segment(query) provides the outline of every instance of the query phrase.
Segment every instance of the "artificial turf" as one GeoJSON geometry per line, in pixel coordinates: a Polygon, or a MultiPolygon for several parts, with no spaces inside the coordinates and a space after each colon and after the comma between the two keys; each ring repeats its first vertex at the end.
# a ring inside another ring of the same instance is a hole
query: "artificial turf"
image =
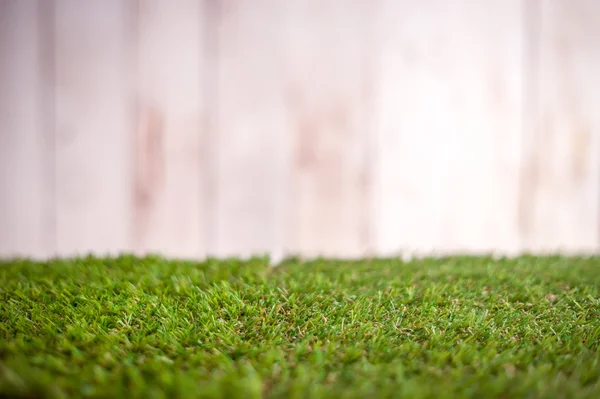
{"type": "Polygon", "coordinates": [[[316,260],[309,262],[291,260],[276,268],[268,267],[268,259],[256,258],[247,261],[210,259],[201,263],[123,256],[115,258],[81,258],[38,263],[25,260],[5,261],[0,264],[0,397],[247,398],[377,398],[381,397],[482,398],[600,398],[600,258],[530,257],[494,260],[490,257],[454,257],[406,262],[390,259],[355,261],[316,260]]]}

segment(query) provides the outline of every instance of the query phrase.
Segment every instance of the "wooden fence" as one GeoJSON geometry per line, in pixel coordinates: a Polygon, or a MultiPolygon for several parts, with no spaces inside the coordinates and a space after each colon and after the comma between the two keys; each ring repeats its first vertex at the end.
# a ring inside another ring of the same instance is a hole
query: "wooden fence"
{"type": "Polygon", "coordinates": [[[153,252],[178,257],[229,256],[265,253],[353,257],[368,254],[388,255],[399,251],[440,252],[598,251],[600,239],[600,1],[594,0],[119,0],[0,0],[0,256],[74,255],[84,253],[153,252]]]}

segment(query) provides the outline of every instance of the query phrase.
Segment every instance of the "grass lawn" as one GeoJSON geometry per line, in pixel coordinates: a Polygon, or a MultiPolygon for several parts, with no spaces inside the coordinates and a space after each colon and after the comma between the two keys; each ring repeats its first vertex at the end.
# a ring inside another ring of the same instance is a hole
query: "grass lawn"
{"type": "Polygon", "coordinates": [[[524,257],[512,260],[496,260],[486,257],[455,257],[408,262],[387,259],[352,262],[321,260],[303,263],[291,260],[277,268],[269,268],[267,259],[208,261],[201,264],[148,257],[123,256],[111,259],[85,258],[38,263],[20,260],[0,262],[0,398],[120,397],[135,398],[361,398],[397,397],[416,398],[600,398],[600,258],[524,257]]]}

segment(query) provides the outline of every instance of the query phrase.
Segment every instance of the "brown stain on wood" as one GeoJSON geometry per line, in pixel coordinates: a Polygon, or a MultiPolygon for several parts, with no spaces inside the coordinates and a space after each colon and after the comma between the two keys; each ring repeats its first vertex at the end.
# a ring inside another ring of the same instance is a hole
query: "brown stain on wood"
{"type": "Polygon", "coordinates": [[[295,164],[302,170],[306,170],[316,163],[318,159],[314,146],[315,142],[318,138],[318,126],[316,126],[312,120],[302,119],[298,123],[298,130],[297,145],[295,153],[295,164]]]}
{"type": "Polygon", "coordinates": [[[136,146],[137,157],[135,182],[136,184],[136,206],[147,206],[151,201],[154,193],[162,186],[164,175],[163,142],[164,124],[162,114],[156,106],[148,105],[141,108],[138,117],[137,141],[136,146]]]}
{"type": "Polygon", "coordinates": [[[162,190],[164,183],[164,117],[159,107],[151,102],[146,103],[140,102],[137,108],[136,122],[137,126],[136,132],[135,149],[134,202],[134,209],[136,216],[135,226],[136,230],[135,238],[139,241],[145,230],[146,222],[157,195],[162,190]]]}
{"type": "Polygon", "coordinates": [[[332,234],[344,236],[356,243],[363,243],[366,239],[362,231],[363,225],[361,216],[357,215],[354,221],[345,220],[349,207],[364,207],[363,191],[366,182],[365,171],[353,163],[354,155],[357,151],[357,132],[360,127],[360,118],[351,113],[356,99],[343,93],[324,93],[327,98],[319,98],[298,88],[286,93],[289,113],[292,124],[293,145],[292,162],[295,198],[303,198],[294,207],[291,225],[297,240],[294,245],[298,245],[306,250],[326,251],[341,245],[338,239],[329,241],[326,237],[332,234]],[[353,231],[339,231],[350,227],[353,231]],[[357,223],[356,230],[352,226],[357,223]]]}
{"type": "Polygon", "coordinates": [[[580,182],[585,179],[588,173],[588,169],[590,153],[591,137],[590,129],[585,125],[574,130],[571,135],[572,154],[571,163],[571,170],[575,182],[580,182]]]}
{"type": "MultiPolygon", "coordinates": [[[[307,109],[300,94],[291,90],[288,97],[289,108],[297,127],[294,139],[296,144],[294,154],[294,163],[300,171],[307,171],[328,172],[339,169],[344,160],[344,145],[347,141],[350,130],[349,116],[343,101],[339,100],[329,102],[323,106],[318,107],[311,112],[307,109]]],[[[323,175],[328,176],[329,172],[323,175]]]]}

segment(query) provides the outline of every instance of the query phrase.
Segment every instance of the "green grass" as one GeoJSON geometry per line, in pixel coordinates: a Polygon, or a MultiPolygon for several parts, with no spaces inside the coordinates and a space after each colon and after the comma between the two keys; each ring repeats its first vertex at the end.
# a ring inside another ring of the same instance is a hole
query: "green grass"
{"type": "Polygon", "coordinates": [[[371,397],[444,398],[600,398],[600,258],[522,257],[514,260],[467,257],[417,260],[406,264],[398,260],[367,260],[360,262],[321,260],[304,263],[292,260],[277,268],[269,268],[267,259],[208,261],[201,263],[167,261],[157,257],[124,256],[113,259],[84,258],[37,263],[23,260],[0,263],[0,397],[243,398],[371,397]]]}

